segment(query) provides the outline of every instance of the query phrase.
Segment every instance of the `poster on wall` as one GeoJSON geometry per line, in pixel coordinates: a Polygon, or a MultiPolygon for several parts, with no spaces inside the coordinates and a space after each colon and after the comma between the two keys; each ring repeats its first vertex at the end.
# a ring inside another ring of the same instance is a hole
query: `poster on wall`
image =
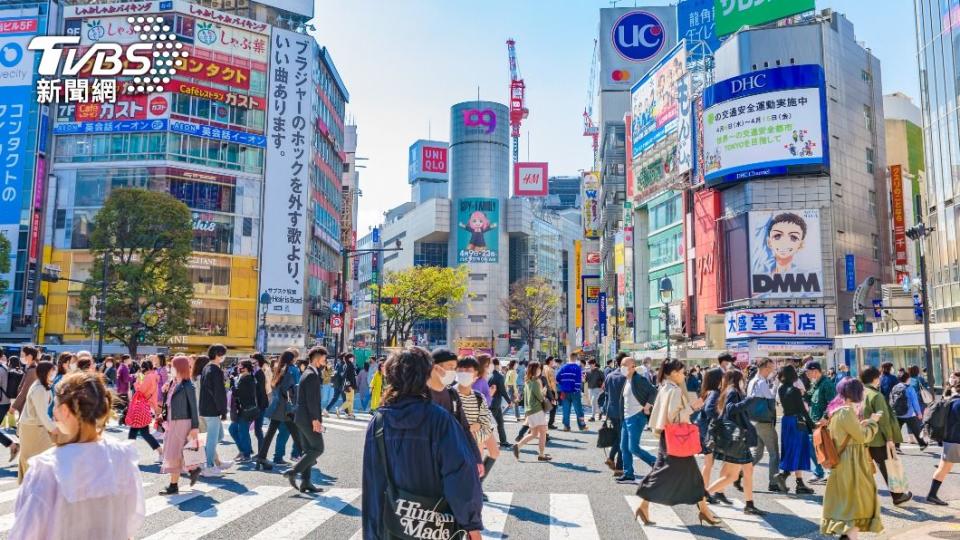
{"type": "Polygon", "coordinates": [[[583,323],[583,293],[582,284],[583,266],[581,258],[582,256],[582,240],[574,240],[574,270],[575,292],[575,328],[577,332],[577,340],[576,345],[582,345],[583,335],[581,331],[583,323]]]}
{"type": "Polygon", "coordinates": [[[752,298],[814,298],[823,296],[823,266],[821,248],[820,209],[786,210],[749,211],[750,251],[751,276],[750,283],[752,298]]]}
{"type": "Polygon", "coordinates": [[[594,172],[584,172],[582,178],[582,199],[583,203],[582,214],[584,233],[585,238],[591,239],[595,239],[599,238],[600,221],[599,204],[598,200],[600,185],[598,173],[594,172]]]}
{"type": "Polygon", "coordinates": [[[458,216],[457,237],[458,263],[498,263],[499,233],[499,200],[492,198],[466,198],[459,200],[457,207],[458,216]]]}
{"type": "Polygon", "coordinates": [[[273,37],[273,53],[269,73],[269,95],[273,96],[268,111],[265,169],[276,172],[267,176],[264,200],[264,214],[277,217],[264,222],[261,264],[261,291],[271,294],[269,313],[285,315],[303,315],[303,310],[307,265],[305,254],[307,238],[307,208],[309,204],[309,135],[306,130],[312,107],[311,98],[312,92],[297,92],[300,88],[309,90],[309,53],[311,36],[276,28],[273,37]]]}
{"type": "Polygon", "coordinates": [[[691,79],[689,74],[685,74],[677,82],[676,88],[677,92],[678,114],[676,157],[676,174],[683,174],[693,169],[693,120],[691,94],[691,79]]]}
{"type": "Polygon", "coordinates": [[[671,133],[676,132],[679,113],[677,90],[678,82],[686,72],[686,46],[682,41],[672,49],[631,88],[631,112],[632,120],[631,129],[632,157],[635,159],[646,150],[671,133]]]}
{"type": "Polygon", "coordinates": [[[708,184],[746,180],[754,178],[795,174],[823,173],[828,169],[829,161],[823,69],[818,65],[795,65],[752,72],[720,82],[707,88],[703,97],[705,109],[703,123],[704,176],[708,184]]]}

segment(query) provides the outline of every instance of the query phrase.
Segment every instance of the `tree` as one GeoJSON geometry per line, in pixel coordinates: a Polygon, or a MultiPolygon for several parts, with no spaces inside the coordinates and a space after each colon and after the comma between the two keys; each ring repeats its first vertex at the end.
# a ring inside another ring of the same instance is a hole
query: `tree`
{"type": "Polygon", "coordinates": [[[5,235],[0,234],[0,295],[6,295],[10,284],[6,279],[3,279],[3,275],[7,274],[10,270],[11,247],[11,243],[5,235]]]}
{"type": "Polygon", "coordinates": [[[560,305],[560,296],[553,288],[549,281],[541,277],[533,277],[518,281],[511,285],[509,296],[502,301],[501,307],[511,327],[519,329],[521,337],[528,347],[528,360],[533,361],[533,348],[535,339],[554,327],[557,320],[557,311],[560,305]]]}
{"type": "MultiPolygon", "coordinates": [[[[463,299],[467,292],[467,282],[468,272],[466,267],[450,268],[422,266],[385,273],[381,298],[398,298],[397,304],[384,303],[381,307],[381,314],[386,332],[385,339],[388,344],[394,338],[401,342],[410,336],[415,325],[420,321],[432,319],[447,319],[451,314],[455,305],[463,299]]],[[[375,299],[377,295],[377,285],[371,287],[375,299]]]]}
{"type": "MultiPolygon", "coordinates": [[[[145,343],[164,344],[171,336],[184,333],[187,329],[193,288],[186,266],[193,236],[190,210],[186,205],[166,193],[135,189],[113,189],[96,217],[91,241],[94,263],[89,280],[83,284],[80,307],[83,313],[89,313],[92,298],[96,297],[99,308],[103,310],[105,324],[104,336],[125,344],[131,355],[135,355],[139,345],[145,343]],[[101,282],[105,260],[107,264],[106,295],[102,297],[101,282]]],[[[86,329],[92,334],[98,331],[98,320],[87,320],[86,329]]]]}

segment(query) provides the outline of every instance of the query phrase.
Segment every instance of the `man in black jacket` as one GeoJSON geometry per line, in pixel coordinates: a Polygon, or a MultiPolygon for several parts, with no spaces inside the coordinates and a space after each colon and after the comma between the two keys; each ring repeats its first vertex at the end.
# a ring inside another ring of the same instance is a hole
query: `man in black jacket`
{"type": "Polygon", "coordinates": [[[344,376],[345,364],[342,353],[339,358],[335,362],[331,379],[331,383],[333,387],[333,395],[331,399],[327,404],[325,409],[327,413],[332,412],[339,399],[343,398],[345,377],[344,376]]]}
{"type": "Polygon", "coordinates": [[[202,474],[209,477],[219,477],[223,475],[223,469],[229,468],[232,464],[224,462],[217,466],[218,461],[216,450],[222,436],[223,427],[222,421],[226,419],[227,410],[227,399],[224,373],[221,366],[228,350],[221,344],[213,344],[208,349],[208,356],[210,361],[201,372],[200,385],[199,414],[204,420],[207,427],[205,451],[207,462],[202,474]]]}
{"type": "Polygon", "coordinates": [[[307,352],[309,364],[304,371],[298,387],[297,405],[294,420],[299,432],[303,455],[291,469],[283,473],[293,488],[305,493],[320,493],[321,489],[312,484],[311,476],[313,467],[324,450],[322,418],[322,411],[320,405],[320,396],[322,388],[322,376],[320,372],[326,364],[328,351],[322,346],[316,346],[307,352]],[[299,473],[301,477],[301,484],[297,485],[296,478],[299,473]]]}
{"type": "Polygon", "coordinates": [[[256,383],[256,391],[257,403],[260,413],[257,419],[253,421],[254,433],[258,443],[258,447],[263,444],[263,424],[266,410],[269,404],[269,397],[266,390],[267,379],[263,369],[266,364],[265,356],[260,353],[254,353],[251,356],[255,363],[256,368],[254,372],[254,376],[256,383]]]}
{"type": "MultiPolygon", "coordinates": [[[[469,440],[474,440],[457,390],[450,387],[456,382],[456,368],[458,359],[457,355],[446,349],[436,349],[431,354],[433,365],[430,378],[427,382],[432,401],[452,414],[464,430],[469,440]]],[[[472,444],[480,478],[484,475],[482,457],[478,445],[472,444]]]]}

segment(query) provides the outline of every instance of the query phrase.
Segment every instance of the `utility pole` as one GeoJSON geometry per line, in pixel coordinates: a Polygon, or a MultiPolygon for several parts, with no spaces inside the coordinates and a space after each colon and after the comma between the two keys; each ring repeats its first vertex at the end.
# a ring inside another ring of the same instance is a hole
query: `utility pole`
{"type": "Polygon", "coordinates": [[[107,282],[109,253],[105,252],[103,258],[102,269],[101,292],[101,296],[98,302],[98,335],[97,362],[103,362],[103,344],[105,329],[105,310],[106,304],[107,282]]]}
{"type": "Polygon", "coordinates": [[[925,354],[925,363],[927,375],[930,379],[926,382],[932,387],[935,387],[936,377],[933,366],[932,353],[932,348],[929,325],[930,313],[930,305],[928,293],[927,274],[925,256],[925,239],[934,231],[933,227],[927,227],[922,221],[912,227],[906,230],[906,236],[914,241],[919,242],[920,249],[919,262],[922,302],[922,320],[924,332],[925,354]]]}
{"type": "Polygon", "coordinates": [[[381,354],[381,329],[382,323],[381,312],[382,290],[382,251],[379,253],[374,253],[374,259],[377,263],[376,267],[377,289],[376,323],[376,357],[379,358],[381,354]]]}
{"type": "Polygon", "coordinates": [[[346,319],[347,303],[348,301],[346,291],[346,274],[348,270],[348,249],[344,247],[341,251],[342,264],[339,283],[339,293],[340,301],[343,307],[341,315],[343,321],[340,330],[339,342],[336,354],[345,352],[346,319]]]}

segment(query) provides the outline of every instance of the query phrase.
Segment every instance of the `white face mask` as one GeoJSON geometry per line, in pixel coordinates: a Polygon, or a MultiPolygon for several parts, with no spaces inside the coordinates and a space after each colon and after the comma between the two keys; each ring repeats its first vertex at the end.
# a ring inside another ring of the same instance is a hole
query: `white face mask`
{"type": "Polygon", "coordinates": [[[628,368],[624,366],[623,366],[619,368],[621,372],[624,376],[628,376],[628,368]]]}
{"type": "Polygon", "coordinates": [[[442,375],[441,381],[444,386],[448,386],[454,383],[457,379],[457,371],[445,371],[443,377],[442,375]]]}
{"type": "Polygon", "coordinates": [[[471,373],[463,372],[457,372],[456,377],[457,383],[461,386],[471,386],[474,381],[474,377],[471,373]]]}

